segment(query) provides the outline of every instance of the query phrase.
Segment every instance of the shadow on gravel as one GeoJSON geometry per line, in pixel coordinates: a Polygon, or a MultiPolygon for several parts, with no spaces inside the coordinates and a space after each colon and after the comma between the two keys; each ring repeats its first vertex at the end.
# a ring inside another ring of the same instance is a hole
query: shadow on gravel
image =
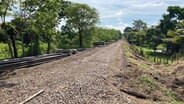
{"type": "Polygon", "coordinates": [[[0,81],[0,88],[11,88],[15,86],[17,85],[14,83],[8,83],[4,81],[0,81]]]}
{"type": "Polygon", "coordinates": [[[16,72],[12,71],[5,71],[7,72],[0,73],[0,83],[2,79],[3,80],[7,79],[11,76],[15,76],[16,74],[16,72]]]}

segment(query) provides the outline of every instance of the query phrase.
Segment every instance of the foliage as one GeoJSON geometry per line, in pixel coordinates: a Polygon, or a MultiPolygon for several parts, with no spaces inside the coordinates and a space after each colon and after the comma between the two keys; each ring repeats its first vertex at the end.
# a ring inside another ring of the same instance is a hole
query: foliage
{"type": "Polygon", "coordinates": [[[128,41],[130,43],[134,45],[141,46],[140,48],[145,47],[145,46],[149,48],[154,50],[155,54],[158,46],[161,45],[164,47],[165,51],[163,51],[163,55],[171,55],[171,56],[180,52],[184,50],[184,44],[183,46],[184,38],[184,8],[177,6],[169,6],[167,10],[168,12],[168,14],[164,14],[162,19],[161,19],[159,24],[156,26],[152,26],[148,28],[147,29],[146,23],[141,20],[135,20],[133,23],[133,27],[126,27],[124,31],[124,36],[128,41]]]}
{"type": "Polygon", "coordinates": [[[8,54],[9,48],[8,50],[8,45],[3,43],[0,43],[0,59],[9,58],[11,57],[9,57],[10,55],[8,54]]]}
{"type": "Polygon", "coordinates": [[[86,48],[93,47],[93,43],[97,41],[106,41],[117,40],[120,36],[120,32],[116,30],[110,29],[104,29],[103,32],[105,33],[100,33],[101,29],[97,29],[96,25],[99,20],[99,15],[98,11],[94,8],[86,4],[74,3],[69,1],[61,0],[4,0],[0,2],[0,15],[2,23],[0,25],[0,33],[1,51],[3,50],[4,54],[1,52],[0,55],[1,59],[8,58],[14,58],[30,56],[34,56],[47,53],[54,52],[55,49],[60,48],[86,48]],[[56,28],[61,24],[59,23],[64,22],[65,20],[66,24],[61,26],[61,29],[56,28]],[[14,18],[10,21],[6,21],[8,16],[14,18]]]}
{"type": "Polygon", "coordinates": [[[120,31],[118,30],[113,29],[101,28],[99,27],[95,29],[94,32],[93,41],[95,42],[102,41],[106,42],[110,42],[114,40],[114,41],[120,39],[122,36],[120,31]]]}
{"type": "Polygon", "coordinates": [[[78,32],[79,38],[79,44],[80,48],[83,48],[83,39],[85,36],[84,37],[84,32],[85,32],[95,26],[96,22],[97,23],[99,19],[99,15],[96,9],[95,8],[91,8],[91,7],[85,4],[73,3],[75,4],[73,4],[66,9],[67,23],[71,28],[72,29],[76,30],[78,32]]]}

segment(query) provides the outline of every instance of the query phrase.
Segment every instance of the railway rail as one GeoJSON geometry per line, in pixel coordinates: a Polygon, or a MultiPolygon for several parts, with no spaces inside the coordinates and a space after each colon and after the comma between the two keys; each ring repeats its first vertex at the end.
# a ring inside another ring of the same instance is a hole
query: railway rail
{"type": "MultiPolygon", "coordinates": [[[[87,50],[89,50],[92,48],[85,49],[81,48],[79,49],[67,49],[65,50],[61,49],[56,51],[56,53],[48,54],[37,56],[26,57],[22,58],[10,59],[0,61],[0,73],[2,73],[8,71],[13,71],[13,70],[22,68],[34,66],[49,62],[55,60],[56,60],[69,56],[73,54],[77,54],[75,53],[80,52],[87,50]]],[[[114,42],[97,42],[93,44],[95,44],[95,47],[99,47],[108,45],[114,42]]]]}
{"type": "Polygon", "coordinates": [[[29,67],[45,63],[55,60],[57,60],[71,55],[71,54],[53,53],[55,54],[50,54],[38,56],[28,57],[22,58],[12,59],[0,61],[0,73],[10,70],[13,70],[21,68],[29,67]]]}

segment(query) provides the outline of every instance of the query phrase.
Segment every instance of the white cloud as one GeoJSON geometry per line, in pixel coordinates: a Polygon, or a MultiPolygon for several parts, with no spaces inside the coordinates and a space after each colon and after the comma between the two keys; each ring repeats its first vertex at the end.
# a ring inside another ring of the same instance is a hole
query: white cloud
{"type": "Polygon", "coordinates": [[[128,24],[123,24],[121,25],[115,25],[117,26],[111,25],[105,25],[101,27],[103,27],[115,29],[120,30],[123,34],[124,29],[129,26],[132,26],[128,24]]]}
{"type": "Polygon", "coordinates": [[[122,22],[117,23],[120,25],[121,25],[124,23],[122,22]]]}
{"type": "Polygon", "coordinates": [[[95,7],[99,11],[101,18],[101,25],[115,28],[116,27],[120,29],[125,28],[123,27],[127,24],[131,25],[132,21],[137,19],[141,19],[144,21],[148,22],[148,25],[157,24],[161,18],[163,13],[166,13],[166,10],[168,6],[173,5],[184,6],[184,0],[71,0],[69,1],[84,3],[88,4],[91,6],[95,7]]]}
{"type": "Polygon", "coordinates": [[[120,30],[123,34],[123,32],[125,28],[124,26],[118,26],[108,25],[106,25],[101,27],[104,27],[114,29],[120,30]]]}
{"type": "Polygon", "coordinates": [[[124,13],[121,11],[120,11],[116,13],[116,16],[120,16],[124,13]]]}

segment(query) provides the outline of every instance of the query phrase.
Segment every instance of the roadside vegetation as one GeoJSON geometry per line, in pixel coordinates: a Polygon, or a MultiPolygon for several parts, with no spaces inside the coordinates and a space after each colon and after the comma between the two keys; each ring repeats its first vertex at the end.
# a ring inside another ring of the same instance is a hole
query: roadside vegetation
{"type": "Polygon", "coordinates": [[[158,25],[149,27],[147,25],[144,21],[140,20],[135,20],[132,27],[126,27],[124,31],[124,36],[129,43],[135,46],[136,50],[142,55],[146,57],[152,61],[159,63],[170,63],[174,61],[175,60],[177,60],[183,56],[183,52],[184,48],[183,44],[184,40],[184,29],[183,31],[184,25],[184,8],[177,6],[169,6],[167,10],[168,13],[167,14],[163,14],[163,16],[158,25]]]}
{"type": "Polygon", "coordinates": [[[183,90],[184,86],[183,85],[184,71],[180,69],[184,68],[183,61],[179,62],[175,62],[169,65],[165,65],[161,64],[161,65],[154,63],[150,62],[145,58],[136,52],[134,51],[134,47],[131,46],[128,42],[124,41],[123,43],[123,47],[124,53],[123,55],[126,61],[127,65],[125,66],[127,70],[123,69],[122,68],[123,72],[116,75],[114,77],[116,80],[113,85],[117,87],[121,91],[125,93],[135,97],[139,99],[141,99],[145,101],[145,103],[140,103],[143,104],[152,104],[156,103],[161,104],[183,104],[184,102],[183,90]]]}
{"type": "Polygon", "coordinates": [[[99,27],[97,25],[99,22],[99,15],[98,11],[94,8],[86,4],[74,3],[69,1],[59,0],[4,0],[0,2],[0,15],[1,19],[0,26],[0,59],[15,58],[30,56],[35,56],[43,54],[48,54],[53,52],[59,48],[88,48],[93,47],[94,42],[102,41],[109,42],[121,38],[121,32],[118,30],[99,27]],[[66,24],[61,24],[61,22],[66,22],[66,24]],[[11,22],[8,18],[12,18],[11,22]]]}
{"type": "Polygon", "coordinates": [[[154,52],[155,51],[147,47],[142,47],[134,45],[132,46],[135,52],[139,53],[150,61],[153,62],[160,64],[170,64],[175,60],[172,60],[171,55],[172,54],[166,54],[161,51],[163,50],[157,50],[154,52]]]}
{"type": "Polygon", "coordinates": [[[184,8],[177,6],[169,6],[167,10],[167,14],[163,14],[163,16],[158,25],[154,26],[148,26],[144,21],[140,20],[135,20],[132,27],[126,27],[123,35],[126,41],[125,41],[123,46],[125,57],[127,60],[127,66],[128,70],[118,76],[123,79],[123,78],[127,80],[122,82],[118,87],[122,91],[132,96],[134,96],[140,99],[148,100],[155,103],[164,104],[184,104],[184,98],[183,94],[184,90],[184,70],[183,60],[184,44],[183,46],[184,40],[184,8]]]}

